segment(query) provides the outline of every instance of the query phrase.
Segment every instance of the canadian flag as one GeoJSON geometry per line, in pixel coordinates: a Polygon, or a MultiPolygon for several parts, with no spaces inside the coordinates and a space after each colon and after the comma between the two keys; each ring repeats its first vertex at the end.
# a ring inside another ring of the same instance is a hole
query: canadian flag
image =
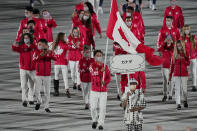
{"type": "Polygon", "coordinates": [[[141,53],[145,53],[146,60],[150,65],[157,66],[161,64],[162,64],[163,60],[160,56],[157,56],[152,53],[154,53],[154,49],[147,46],[141,43],[140,42],[130,30],[126,25],[122,19],[119,12],[117,4],[117,0],[112,0],[111,7],[110,15],[108,24],[106,34],[108,38],[119,43],[120,46],[127,52],[133,54],[141,53]]]}
{"type": "Polygon", "coordinates": [[[130,30],[126,25],[122,18],[121,17],[118,9],[117,2],[116,0],[112,0],[111,10],[110,14],[109,21],[107,28],[106,34],[108,37],[110,39],[114,41],[118,42],[123,49],[124,50],[128,52],[129,53],[134,54],[138,53],[136,51],[137,46],[141,43],[140,42],[130,30]]]}

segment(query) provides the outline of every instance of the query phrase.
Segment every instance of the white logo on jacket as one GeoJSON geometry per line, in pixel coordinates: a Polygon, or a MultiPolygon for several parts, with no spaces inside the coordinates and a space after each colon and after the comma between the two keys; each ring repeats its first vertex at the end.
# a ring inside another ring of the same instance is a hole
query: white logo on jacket
{"type": "Polygon", "coordinates": [[[54,52],[55,52],[56,55],[61,55],[63,53],[63,49],[60,48],[60,46],[57,46],[57,47],[54,52]]]}

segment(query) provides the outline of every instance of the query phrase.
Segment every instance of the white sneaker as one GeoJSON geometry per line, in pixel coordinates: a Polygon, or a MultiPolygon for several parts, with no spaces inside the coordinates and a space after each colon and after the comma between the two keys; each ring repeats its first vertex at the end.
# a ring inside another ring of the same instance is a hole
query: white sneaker
{"type": "Polygon", "coordinates": [[[149,8],[152,9],[152,4],[153,6],[152,1],[152,0],[149,0],[149,8]]]}
{"type": "Polygon", "coordinates": [[[156,7],[154,3],[152,6],[152,10],[156,10],[156,7]]]}
{"type": "Polygon", "coordinates": [[[99,6],[98,8],[98,12],[101,14],[103,14],[103,10],[102,7],[99,6]]]}

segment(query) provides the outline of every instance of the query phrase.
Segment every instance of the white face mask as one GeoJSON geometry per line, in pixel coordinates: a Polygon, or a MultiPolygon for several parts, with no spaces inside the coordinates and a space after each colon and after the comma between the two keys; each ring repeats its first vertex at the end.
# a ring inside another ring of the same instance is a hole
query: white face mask
{"type": "Polygon", "coordinates": [[[50,15],[51,14],[47,13],[42,16],[45,18],[46,18],[50,16],[50,15]]]}
{"type": "Polygon", "coordinates": [[[88,7],[84,7],[84,11],[88,11],[90,9],[88,7]]]}
{"type": "Polygon", "coordinates": [[[182,50],[182,47],[180,46],[176,48],[179,50],[182,50]]]}
{"type": "Polygon", "coordinates": [[[127,18],[129,16],[131,16],[131,13],[127,12],[126,13],[127,18]]]}
{"type": "Polygon", "coordinates": [[[103,58],[101,57],[95,57],[95,60],[98,62],[102,62],[103,60],[103,58]]]}
{"type": "Polygon", "coordinates": [[[28,39],[24,39],[24,43],[27,44],[31,43],[30,42],[30,40],[28,39]]]}
{"type": "Polygon", "coordinates": [[[26,14],[25,12],[25,17],[28,18],[30,17],[30,14],[26,14]]]}
{"type": "Polygon", "coordinates": [[[85,21],[89,19],[89,16],[85,16],[84,14],[83,18],[85,21]]]}
{"type": "Polygon", "coordinates": [[[169,27],[171,27],[172,23],[171,21],[166,21],[166,25],[169,27]]]}
{"type": "Polygon", "coordinates": [[[129,26],[131,26],[132,22],[130,21],[126,21],[126,25],[129,26]]]}
{"type": "Polygon", "coordinates": [[[39,45],[38,44],[38,49],[41,50],[43,49],[43,47],[39,45]]]}
{"type": "Polygon", "coordinates": [[[191,32],[189,30],[185,30],[185,34],[187,35],[191,32]]]}

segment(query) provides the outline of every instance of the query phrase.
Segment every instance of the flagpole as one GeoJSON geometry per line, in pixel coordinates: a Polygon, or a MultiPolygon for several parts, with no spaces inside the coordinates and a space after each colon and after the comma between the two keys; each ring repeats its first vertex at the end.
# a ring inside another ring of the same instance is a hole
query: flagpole
{"type": "MultiPolygon", "coordinates": [[[[104,68],[105,68],[107,60],[108,48],[109,43],[109,39],[107,37],[106,46],[105,55],[104,64],[104,68]]],[[[103,74],[103,78],[102,82],[104,82],[105,72],[104,70],[103,74]]]]}

